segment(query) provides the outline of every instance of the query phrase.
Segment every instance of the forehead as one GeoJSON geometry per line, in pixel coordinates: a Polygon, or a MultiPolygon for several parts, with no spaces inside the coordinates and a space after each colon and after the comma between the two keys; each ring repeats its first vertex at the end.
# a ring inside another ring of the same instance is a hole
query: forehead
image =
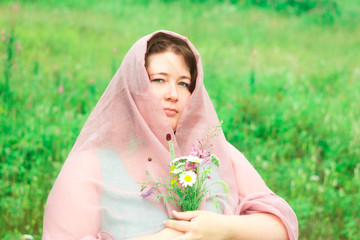
{"type": "Polygon", "coordinates": [[[159,53],[151,54],[148,58],[147,70],[151,72],[151,73],[159,71],[169,73],[179,73],[187,75],[190,75],[189,69],[185,62],[184,57],[180,54],[176,54],[172,52],[166,52],[162,53],[159,53]]]}

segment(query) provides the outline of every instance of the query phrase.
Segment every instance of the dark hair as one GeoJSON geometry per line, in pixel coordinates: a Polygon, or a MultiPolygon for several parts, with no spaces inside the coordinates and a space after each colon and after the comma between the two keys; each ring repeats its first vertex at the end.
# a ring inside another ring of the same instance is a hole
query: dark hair
{"type": "Polygon", "coordinates": [[[197,75],[197,65],[195,56],[186,42],[183,40],[168,34],[160,32],[154,35],[148,42],[147,46],[147,50],[145,56],[145,68],[148,64],[147,60],[150,55],[155,53],[172,52],[176,54],[181,54],[184,58],[186,64],[190,71],[191,77],[191,82],[189,90],[190,90],[191,94],[195,88],[197,75]]]}

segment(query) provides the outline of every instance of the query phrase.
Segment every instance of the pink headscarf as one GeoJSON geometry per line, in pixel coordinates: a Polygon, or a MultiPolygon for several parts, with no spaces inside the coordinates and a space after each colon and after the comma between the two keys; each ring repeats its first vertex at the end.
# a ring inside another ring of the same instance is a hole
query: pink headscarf
{"type": "MultiPolygon", "coordinates": [[[[149,234],[161,230],[163,221],[170,216],[174,207],[170,204],[159,203],[151,199],[141,199],[139,189],[140,183],[148,180],[147,171],[153,177],[165,179],[169,176],[168,162],[170,157],[166,135],[171,134],[176,156],[188,155],[194,145],[206,135],[208,130],[218,124],[219,120],[209,97],[203,84],[203,73],[200,55],[188,39],[178,34],[166,31],[160,31],[184,39],[196,56],[198,73],[195,89],[179,120],[175,135],[158,99],[153,92],[145,67],[145,55],[148,40],[157,32],[146,36],[137,41],[128,52],[118,70],[86,122],[55,183],[47,202],[44,219],[43,239],[122,239],[149,234]],[[157,160],[149,161],[149,157],[157,160]]],[[[296,216],[289,205],[269,189],[255,170],[240,152],[228,143],[221,131],[212,143],[212,152],[221,160],[221,166],[214,174],[213,178],[225,181],[229,186],[230,192],[227,198],[221,189],[211,189],[221,196],[220,201],[222,214],[249,214],[259,212],[267,212],[278,216],[284,224],[291,239],[297,239],[298,227],[296,216]]],[[[211,209],[208,200],[200,208],[211,209]]]]}

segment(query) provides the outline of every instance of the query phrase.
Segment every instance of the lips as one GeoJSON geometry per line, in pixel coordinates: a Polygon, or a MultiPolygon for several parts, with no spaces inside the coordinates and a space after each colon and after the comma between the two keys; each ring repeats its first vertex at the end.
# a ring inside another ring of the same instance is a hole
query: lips
{"type": "Polygon", "coordinates": [[[174,108],[164,108],[164,111],[167,117],[168,115],[168,117],[175,116],[177,114],[177,110],[174,108]]]}

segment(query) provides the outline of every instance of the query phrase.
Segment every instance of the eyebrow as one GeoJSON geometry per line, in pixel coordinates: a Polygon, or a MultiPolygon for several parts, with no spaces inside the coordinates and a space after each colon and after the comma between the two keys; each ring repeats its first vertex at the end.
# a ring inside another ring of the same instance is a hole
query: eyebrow
{"type": "Polygon", "coordinates": [[[161,75],[168,76],[169,74],[164,72],[160,72],[158,73],[152,73],[148,75],[150,76],[157,75],[161,75]]]}
{"type": "MultiPolygon", "coordinates": [[[[153,73],[149,74],[149,76],[158,75],[168,76],[169,74],[165,72],[161,72],[157,73],[153,73]]],[[[191,81],[191,75],[190,77],[185,75],[180,76],[180,79],[190,79],[191,81]]]]}

